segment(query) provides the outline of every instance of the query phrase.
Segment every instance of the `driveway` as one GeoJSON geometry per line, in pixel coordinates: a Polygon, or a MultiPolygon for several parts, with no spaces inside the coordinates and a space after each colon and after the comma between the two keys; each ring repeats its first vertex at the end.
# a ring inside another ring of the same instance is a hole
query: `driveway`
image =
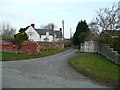
{"type": "MultiPolygon", "coordinates": [[[[105,88],[105,86],[104,86],[92,81],[86,77],[81,75],[81,74],[72,69],[68,64],[68,59],[72,58],[73,57],[77,56],[78,54],[75,54],[76,49],[71,49],[69,50],[55,55],[42,58],[32,59],[27,60],[13,61],[2,62],[2,87],[5,88],[105,88]]],[[[82,55],[86,54],[85,53],[81,54],[78,55],[82,55]]]]}

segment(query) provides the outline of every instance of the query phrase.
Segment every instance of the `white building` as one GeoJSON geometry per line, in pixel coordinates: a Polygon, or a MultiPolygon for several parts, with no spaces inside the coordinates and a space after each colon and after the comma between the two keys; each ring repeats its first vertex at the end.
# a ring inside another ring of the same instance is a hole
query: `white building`
{"type": "Polygon", "coordinates": [[[52,29],[54,30],[50,29],[35,29],[35,26],[36,25],[32,24],[27,28],[26,28],[25,32],[28,34],[30,42],[31,41],[35,41],[48,42],[55,42],[63,40],[62,35],[62,30],[60,29],[61,30],[56,30],[52,29]]]}
{"type": "Polygon", "coordinates": [[[85,41],[85,42],[81,44],[81,50],[87,52],[97,52],[98,51],[98,47],[97,42],[96,42],[92,40],[90,41],[85,41]]]}

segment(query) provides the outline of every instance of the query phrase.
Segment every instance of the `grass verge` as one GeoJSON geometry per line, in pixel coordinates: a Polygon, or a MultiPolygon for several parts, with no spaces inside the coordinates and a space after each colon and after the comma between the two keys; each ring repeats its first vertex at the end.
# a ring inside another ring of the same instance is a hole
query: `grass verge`
{"type": "Polygon", "coordinates": [[[77,50],[79,51],[74,52],[77,53],[85,53],[85,51],[77,50]]]}
{"type": "Polygon", "coordinates": [[[90,55],[86,55],[80,56],[70,59],[68,63],[75,69],[82,74],[91,78],[108,86],[114,87],[118,87],[120,84],[119,78],[120,72],[120,66],[115,64],[103,56],[102,56],[98,54],[88,54],[90,55]]]}
{"type": "Polygon", "coordinates": [[[5,52],[0,52],[1,53],[2,53],[2,59],[0,60],[4,61],[8,61],[21,60],[34,58],[38,58],[52,55],[62,52],[68,50],[68,48],[64,48],[64,49],[50,50],[43,52],[37,55],[30,55],[19,53],[15,53],[5,52]]]}

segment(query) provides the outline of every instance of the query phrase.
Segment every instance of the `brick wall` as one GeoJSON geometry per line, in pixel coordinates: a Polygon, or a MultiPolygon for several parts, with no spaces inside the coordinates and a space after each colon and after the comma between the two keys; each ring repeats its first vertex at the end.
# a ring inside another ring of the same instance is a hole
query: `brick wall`
{"type": "Polygon", "coordinates": [[[37,54],[38,53],[37,50],[38,47],[36,43],[26,42],[28,43],[22,43],[22,46],[20,50],[18,50],[18,45],[17,44],[9,43],[3,43],[2,46],[2,51],[9,52],[16,52],[30,54],[37,54]]]}
{"type": "Polygon", "coordinates": [[[37,54],[40,53],[36,50],[38,50],[38,45],[36,43],[32,43],[28,42],[29,43],[24,43],[22,44],[22,48],[20,49],[20,53],[35,54],[37,54]]]}
{"type": "Polygon", "coordinates": [[[65,39],[64,42],[65,47],[71,46],[72,43],[70,39],[65,39]]]}
{"type": "Polygon", "coordinates": [[[62,43],[57,43],[45,42],[39,42],[37,43],[39,52],[47,50],[58,49],[63,49],[64,48],[64,44],[62,43]]]}
{"type": "Polygon", "coordinates": [[[64,44],[62,43],[57,43],[43,42],[24,42],[26,43],[22,43],[22,46],[20,50],[17,50],[18,48],[17,44],[10,43],[6,43],[0,44],[2,47],[2,49],[0,49],[1,51],[10,52],[16,52],[30,54],[37,54],[43,51],[48,50],[56,49],[60,49],[64,48],[64,44]]]}

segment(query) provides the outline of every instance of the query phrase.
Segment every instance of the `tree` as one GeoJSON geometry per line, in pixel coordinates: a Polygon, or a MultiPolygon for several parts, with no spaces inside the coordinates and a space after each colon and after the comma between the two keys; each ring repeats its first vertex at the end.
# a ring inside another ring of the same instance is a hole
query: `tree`
{"type": "Polygon", "coordinates": [[[98,30],[103,30],[101,31],[108,30],[116,30],[117,29],[119,24],[120,24],[120,21],[118,19],[118,13],[120,9],[118,8],[117,7],[114,3],[113,6],[110,8],[103,8],[98,11],[97,10],[97,15],[91,22],[92,25],[94,25],[100,29],[98,30]]]}
{"type": "Polygon", "coordinates": [[[79,50],[81,46],[80,47],[81,43],[83,43],[85,39],[88,34],[88,33],[90,30],[88,27],[88,26],[85,20],[84,21],[80,20],[82,21],[78,22],[78,24],[76,28],[76,30],[73,37],[73,44],[75,45],[79,45],[79,50]]]}
{"type": "Polygon", "coordinates": [[[94,35],[99,34],[100,34],[99,28],[97,24],[96,26],[96,23],[92,22],[88,24],[90,25],[89,26],[91,34],[96,34],[94,35]]]}
{"type": "Polygon", "coordinates": [[[2,25],[0,25],[0,33],[2,37],[2,40],[6,41],[10,41],[11,40],[15,37],[14,36],[16,29],[12,27],[9,23],[2,23],[2,25]]]}
{"type": "Polygon", "coordinates": [[[40,28],[45,29],[52,29],[52,25],[55,27],[53,28],[57,28],[57,26],[53,23],[49,23],[46,25],[41,25],[40,28]]]}
{"type": "Polygon", "coordinates": [[[27,33],[23,32],[20,32],[14,35],[15,41],[16,42],[18,46],[18,50],[20,50],[22,45],[22,43],[23,41],[27,41],[29,37],[28,37],[27,33]]]}
{"type": "Polygon", "coordinates": [[[28,40],[28,36],[25,32],[22,32],[18,33],[14,35],[15,39],[17,39],[23,41],[27,41],[28,40]]]}

